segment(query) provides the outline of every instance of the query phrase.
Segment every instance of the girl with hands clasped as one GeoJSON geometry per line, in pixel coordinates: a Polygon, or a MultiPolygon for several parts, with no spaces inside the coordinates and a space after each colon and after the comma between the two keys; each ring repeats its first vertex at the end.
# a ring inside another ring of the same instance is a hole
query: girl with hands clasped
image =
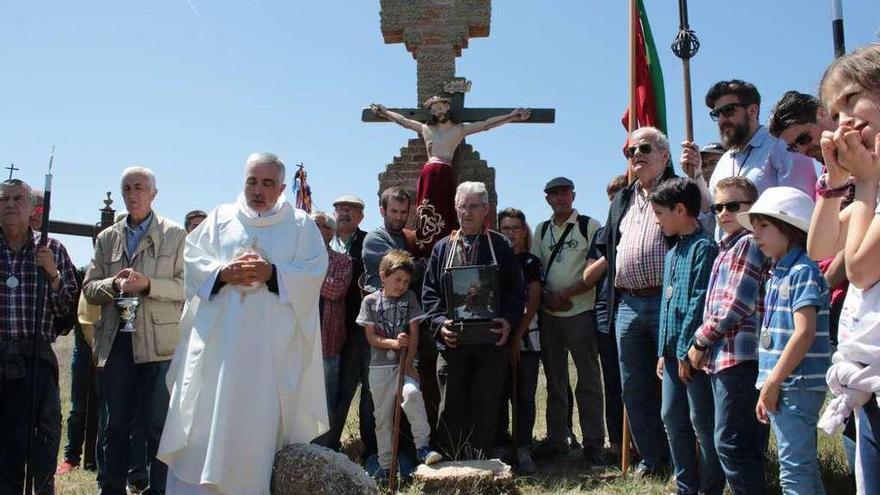
{"type": "Polygon", "coordinates": [[[880,51],[880,44],[871,44],[835,60],[825,72],[820,87],[820,96],[831,117],[840,126],[833,132],[824,132],[821,141],[822,152],[828,172],[817,184],[817,207],[812,219],[809,240],[809,255],[815,259],[843,250],[850,287],[843,305],[838,332],[839,345],[826,378],[829,387],[836,397],[829,404],[819,422],[819,427],[829,433],[839,430],[846,418],[857,408],[857,462],[856,476],[859,493],[880,493],[880,453],[877,430],[871,427],[880,421],[876,395],[880,389],[880,356],[877,351],[880,341],[880,290],[876,285],[880,278],[880,221],[878,214],[878,185],[880,181],[880,51]],[[855,185],[854,203],[841,210],[843,192],[849,183],[855,185]]]}

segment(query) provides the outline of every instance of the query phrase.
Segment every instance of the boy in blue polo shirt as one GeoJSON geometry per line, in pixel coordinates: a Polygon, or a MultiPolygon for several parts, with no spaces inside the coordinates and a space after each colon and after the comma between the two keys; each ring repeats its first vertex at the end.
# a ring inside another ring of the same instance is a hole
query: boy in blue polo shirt
{"type": "Polygon", "coordinates": [[[765,297],[765,312],[759,335],[759,372],[756,387],[761,391],[755,411],[760,422],[771,424],[777,440],[781,484],[784,494],[824,494],[817,457],[816,426],[819,411],[826,394],[825,374],[829,365],[829,289],[815,262],[809,259],[805,251],[806,239],[814,204],[809,196],[791,187],[767,188],[749,212],[737,215],[741,225],[754,232],[754,238],[762,252],[774,262],[765,297]]]}
{"type": "Polygon", "coordinates": [[[724,491],[725,478],[714,445],[714,401],[709,380],[704,371],[692,368],[688,356],[696,331],[701,325],[706,294],[713,263],[718,253],[715,243],[703,229],[698,219],[702,198],[699,188],[692,180],[674,177],[656,187],[650,198],[657,222],[665,236],[677,238],[675,245],[665,256],[659,327],[657,373],[662,381],[661,416],[665,425],[672,458],[678,493],[720,495],[724,491]],[[701,444],[699,465],[695,440],[695,431],[701,444]]]}

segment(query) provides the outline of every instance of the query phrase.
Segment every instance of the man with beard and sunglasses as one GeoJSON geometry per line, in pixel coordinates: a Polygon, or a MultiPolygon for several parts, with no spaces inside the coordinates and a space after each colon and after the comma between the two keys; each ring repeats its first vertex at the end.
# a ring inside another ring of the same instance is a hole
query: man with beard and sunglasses
{"type": "Polygon", "coordinates": [[[416,242],[418,247],[426,256],[430,255],[432,246],[458,226],[453,200],[456,184],[452,169],[453,158],[458,145],[469,135],[494,128],[510,122],[527,121],[531,114],[530,109],[518,108],[507,114],[492,117],[482,121],[463,124],[455,121],[451,108],[451,99],[434,95],[423,103],[423,107],[431,113],[431,120],[425,123],[409,119],[378,104],[372,104],[371,109],[377,115],[418,133],[423,139],[427,150],[428,160],[422,168],[418,182],[416,198],[416,242]]]}
{"type": "MultiPolygon", "coordinates": [[[[721,142],[728,150],[718,162],[709,182],[709,191],[713,191],[721,179],[733,176],[745,176],[754,183],[760,195],[768,187],[789,186],[798,189],[813,197],[816,178],[816,169],[809,157],[788,150],[785,142],[772,136],[759,120],[761,97],[755,85],[739,79],[718,82],[709,89],[704,101],[710,109],[710,117],[718,123],[721,142]]],[[[699,147],[694,143],[686,141],[682,143],[680,163],[684,170],[699,170],[702,162],[699,147]]],[[[715,239],[720,240],[721,231],[716,228],[715,239]]]]}

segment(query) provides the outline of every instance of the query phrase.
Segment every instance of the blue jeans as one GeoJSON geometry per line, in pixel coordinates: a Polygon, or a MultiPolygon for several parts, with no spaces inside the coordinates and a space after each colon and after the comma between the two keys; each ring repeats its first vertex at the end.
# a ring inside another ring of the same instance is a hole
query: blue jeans
{"type": "Polygon", "coordinates": [[[642,458],[638,468],[649,469],[661,469],[668,465],[669,453],[660,413],[661,399],[659,383],[655,373],[657,360],[657,344],[660,304],[660,296],[640,298],[622,293],[617,311],[616,326],[617,339],[620,356],[620,367],[623,401],[626,407],[633,440],[642,458]]]}
{"type": "Polygon", "coordinates": [[[755,385],[758,372],[757,360],[751,360],[709,375],[709,379],[714,397],[715,421],[715,449],[733,495],[760,495],[764,490],[764,466],[763,461],[768,431],[766,426],[758,422],[755,412],[758,395],[755,385]]]}
{"type": "Polygon", "coordinates": [[[328,413],[332,413],[333,408],[338,391],[339,379],[339,365],[340,357],[338,356],[327,357],[323,358],[323,363],[325,386],[328,409],[328,413]]]}
{"type": "Polygon", "coordinates": [[[783,495],[824,495],[825,491],[822,483],[817,450],[817,431],[816,427],[819,411],[824,401],[825,391],[809,391],[801,385],[796,384],[790,388],[781,390],[779,396],[777,413],[770,415],[771,425],[777,441],[780,480],[783,495]]]}
{"type": "Polygon", "coordinates": [[[149,486],[142,492],[146,495],[164,494],[167,467],[155,457],[165,420],[170,399],[165,383],[170,361],[153,362],[138,364],[134,363],[130,333],[118,333],[105,366],[97,372],[100,397],[105,416],[102,421],[101,450],[102,462],[99,462],[98,484],[102,495],[125,495],[132,450],[143,443],[136,439],[134,417],[143,434],[142,441],[146,446],[146,457],[149,486]]]}
{"type": "Polygon", "coordinates": [[[870,420],[865,407],[858,409],[858,453],[861,466],[862,483],[865,489],[865,493],[870,494],[880,493],[880,438],[878,438],[878,422],[880,422],[880,412],[877,412],[877,408],[872,406],[874,410],[874,420],[873,425],[870,420]]]}
{"type": "Polygon", "coordinates": [[[692,369],[692,380],[686,385],[678,376],[678,360],[674,357],[666,357],[664,361],[664,370],[662,384],[662,405],[661,414],[666,428],[677,486],[677,493],[682,494],[691,494],[704,493],[712,495],[721,495],[725,482],[724,475],[715,450],[714,433],[714,406],[712,392],[708,377],[704,372],[692,369]],[[698,465],[696,439],[700,442],[698,465]]]}

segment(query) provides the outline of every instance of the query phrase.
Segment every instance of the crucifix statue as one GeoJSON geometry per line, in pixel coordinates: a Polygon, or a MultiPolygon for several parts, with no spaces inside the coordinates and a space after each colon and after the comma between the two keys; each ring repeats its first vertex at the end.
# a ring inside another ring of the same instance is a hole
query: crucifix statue
{"type": "MultiPolygon", "coordinates": [[[[453,203],[457,176],[461,176],[462,161],[473,160],[473,156],[457,153],[467,136],[512,122],[535,123],[552,123],[555,119],[555,109],[493,108],[464,108],[464,95],[470,88],[471,82],[455,76],[455,59],[467,45],[470,37],[484,37],[489,35],[490,0],[381,0],[381,16],[382,32],[386,43],[403,43],[417,61],[418,101],[423,102],[422,108],[389,108],[374,104],[362,112],[362,122],[394,122],[419,134],[426,158],[419,171],[416,192],[416,241],[419,248],[428,252],[434,244],[458,225],[453,203]]],[[[487,184],[491,191],[494,184],[487,184]]]]}
{"type": "Polygon", "coordinates": [[[19,170],[21,170],[18,168],[14,166],[16,165],[12,164],[9,164],[11,165],[7,167],[3,167],[8,170],[9,170],[9,179],[10,181],[13,177],[14,171],[19,170]]]}

